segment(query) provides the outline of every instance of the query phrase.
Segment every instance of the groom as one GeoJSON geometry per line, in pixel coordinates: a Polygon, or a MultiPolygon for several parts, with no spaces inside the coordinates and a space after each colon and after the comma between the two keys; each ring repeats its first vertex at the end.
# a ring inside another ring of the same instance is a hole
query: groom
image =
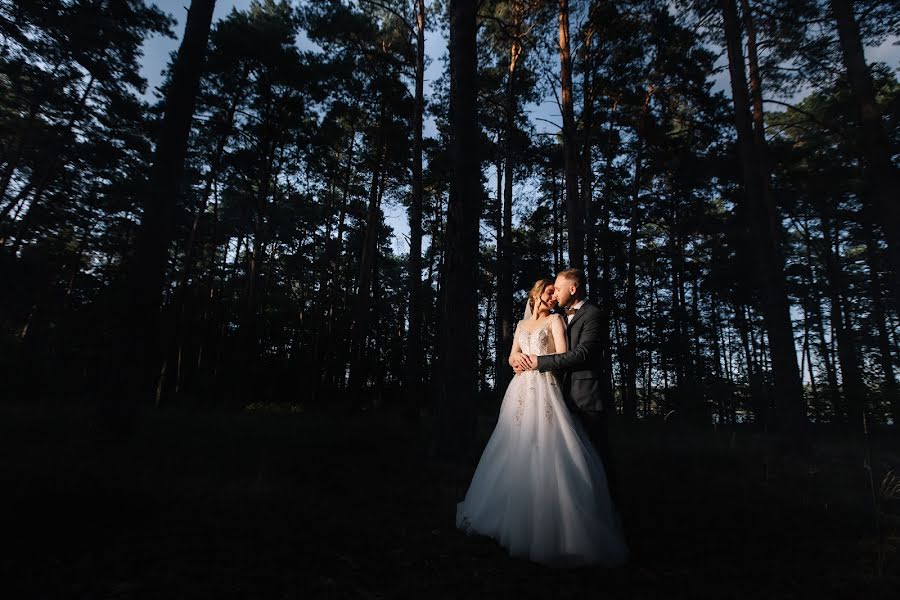
{"type": "Polygon", "coordinates": [[[517,353],[510,356],[509,362],[517,373],[527,370],[554,371],[563,373],[562,390],[567,404],[581,422],[604,464],[611,496],[616,500],[616,485],[609,447],[607,425],[609,407],[605,405],[605,391],[601,386],[601,354],[604,341],[602,333],[602,314],[599,308],[585,299],[585,277],[583,271],[576,269],[568,269],[559,273],[554,283],[555,291],[554,296],[560,308],[565,307],[563,317],[566,321],[567,352],[540,356],[517,353]]]}

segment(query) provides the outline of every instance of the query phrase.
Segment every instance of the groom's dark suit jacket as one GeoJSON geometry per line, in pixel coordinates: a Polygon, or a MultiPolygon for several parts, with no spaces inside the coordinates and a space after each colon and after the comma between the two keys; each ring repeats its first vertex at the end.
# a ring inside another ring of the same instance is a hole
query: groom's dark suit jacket
{"type": "Polygon", "coordinates": [[[601,320],[600,308],[586,301],[573,316],[566,329],[568,352],[538,356],[538,370],[542,372],[549,371],[562,371],[562,385],[566,400],[582,411],[600,411],[604,409],[604,403],[600,380],[602,343],[601,320]]]}

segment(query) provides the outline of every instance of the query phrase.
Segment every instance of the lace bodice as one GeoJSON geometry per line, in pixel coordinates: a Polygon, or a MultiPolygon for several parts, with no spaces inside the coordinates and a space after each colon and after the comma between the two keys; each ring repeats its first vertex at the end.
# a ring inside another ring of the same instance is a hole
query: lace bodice
{"type": "Polygon", "coordinates": [[[551,329],[552,316],[541,326],[531,331],[527,331],[520,320],[516,333],[516,338],[523,353],[527,354],[542,355],[547,354],[552,352],[553,339],[551,329]]]}

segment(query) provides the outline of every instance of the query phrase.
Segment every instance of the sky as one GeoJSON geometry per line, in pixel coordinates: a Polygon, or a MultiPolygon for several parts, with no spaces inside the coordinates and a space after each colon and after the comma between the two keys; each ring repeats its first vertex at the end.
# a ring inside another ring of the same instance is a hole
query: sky
{"type": "MultiPolygon", "coordinates": [[[[177,39],[156,36],[145,41],[142,74],[149,82],[147,97],[152,98],[155,88],[162,80],[161,73],[169,61],[170,53],[176,50],[183,34],[186,15],[185,6],[189,4],[189,0],[155,0],[155,4],[162,10],[171,14],[178,21],[173,30],[177,39]]],[[[447,42],[443,32],[426,32],[426,53],[431,61],[426,70],[425,85],[426,101],[430,95],[431,83],[440,77],[443,66],[441,59],[446,53],[447,42]]],[[[538,104],[526,106],[537,132],[556,132],[549,122],[562,123],[555,99],[551,97],[538,104]]],[[[877,47],[866,48],[866,58],[868,62],[878,61],[884,62],[896,70],[900,69],[900,38],[893,37],[877,47]]],[[[408,233],[408,227],[402,207],[384,206],[387,223],[393,227],[395,234],[394,250],[399,254],[405,253],[407,248],[404,238],[408,233]]],[[[214,21],[221,19],[234,9],[243,10],[250,6],[251,0],[217,0],[214,15],[214,21]]],[[[714,90],[721,90],[730,96],[730,85],[726,68],[727,58],[722,55],[717,66],[723,67],[715,78],[714,90]]],[[[436,131],[433,120],[427,119],[423,131],[426,137],[435,137],[436,131]]],[[[798,90],[797,94],[787,101],[795,101],[805,96],[806,90],[798,90]]],[[[304,36],[299,41],[300,46],[315,47],[304,36]]]]}

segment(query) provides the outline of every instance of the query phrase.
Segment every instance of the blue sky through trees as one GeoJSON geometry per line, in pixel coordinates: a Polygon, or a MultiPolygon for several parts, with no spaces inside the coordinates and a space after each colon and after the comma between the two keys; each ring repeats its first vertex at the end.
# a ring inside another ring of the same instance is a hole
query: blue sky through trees
{"type": "MultiPolygon", "coordinates": [[[[148,99],[154,98],[156,87],[162,80],[162,73],[170,59],[170,54],[177,49],[184,28],[187,0],[156,0],[155,5],[173,16],[177,22],[174,28],[176,39],[157,36],[145,41],[142,73],[149,83],[146,95],[148,99]]],[[[426,103],[431,95],[432,83],[440,77],[447,54],[446,31],[426,31],[426,52],[429,62],[426,72],[425,87],[426,103]]],[[[553,95],[526,107],[535,130],[542,133],[557,133],[553,124],[561,124],[561,117],[553,95]]],[[[893,36],[879,46],[866,48],[867,63],[884,62],[895,71],[900,69],[900,37],[893,36]]],[[[405,213],[402,207],[385,206],[385,211],[388,223],[395,231],[395,251],[404,254],[407,250],[405,237],[408,232],[405,213]]],[[[246,10],[253,0],[217,0],[213,22],[220,20],[233,10],[246,10]]],[[[715,80],[714,90],[720,90],[730,96],[726,57],[719,48],[720,57],[717,64],[720,68],[715,80]]],[[[426,117],[424,134],[427,138],[437,136],[433,119],[426,117]]],[[[316,45],[301,34],[298,44],[301,49],[315,49],[316,45]]],[[[801,88],[790,98],[783,99],[788,102],[797,102],[810,92],[801,88]]],[[[768,110],[777,112],[785,109],[769,105],[768,110]]]]}

